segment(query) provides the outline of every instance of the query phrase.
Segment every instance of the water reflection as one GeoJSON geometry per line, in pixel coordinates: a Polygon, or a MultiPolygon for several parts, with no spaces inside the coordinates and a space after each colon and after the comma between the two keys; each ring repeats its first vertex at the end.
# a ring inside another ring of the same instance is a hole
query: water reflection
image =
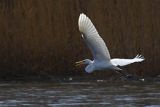
{"type": "Polygon", "coordinates": [[[134,82],[110,82],[106,81],[100,82],[95,81],[93,82],[74,82],[52,83],[15,83],[5,84],[1,83],[0,86],[0,107],[15,107],[19,106],[32,107],[52,107],[59,106],[57,107],[66,106],[70,107],[75,106],[90,106],[95,107],[99,106],[106,107],[106,106],[131,107],[143,106],[148,107],[159,107],[160,105],[160,83],[156,83],[134,82]]]}

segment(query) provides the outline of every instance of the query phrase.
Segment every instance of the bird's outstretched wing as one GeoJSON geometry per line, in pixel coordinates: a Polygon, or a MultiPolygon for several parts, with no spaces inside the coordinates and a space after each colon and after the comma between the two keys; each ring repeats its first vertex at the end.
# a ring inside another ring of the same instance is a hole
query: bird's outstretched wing
{"type": "Polygon", "coordinates": [[[137,55],[135,58],[131,59],[121,59],[117,58],[111,59],[111,63],[115,66],[123,66],[131,64],[137,62],[141,62],[146,59],[141,55],[137,55]]]}
{"type": "Polygon", "coordinates": [[[110,55],[107,47],[106,46],[105,42],[103,40],[99,35],[95,27],[91,21],[86,15],[82,13],[83,14],[80,14],[78,22],[79,29],[82,34],[82,36],[87,45],[91,51],[94,58],[94,60],[103,61],[101,60],[109,61],[110,59],[110,55]]]}

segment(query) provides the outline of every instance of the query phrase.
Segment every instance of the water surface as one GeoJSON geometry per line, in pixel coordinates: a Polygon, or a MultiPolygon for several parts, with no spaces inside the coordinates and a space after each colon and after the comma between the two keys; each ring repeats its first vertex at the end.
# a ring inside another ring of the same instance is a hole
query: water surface
{"type": "Polygon", "coordinates": [[[157,83],[149,82],[119,82],[103,81],[81,82],[77,82],[72,81],[68,82],[47,82],[43,83],[39,82],[33,83],[1,83],[0,86],[0,107],[18,107],[16,106],[25,107],[76,107],[74,106],[83,107],[107,107],[105,106],[120,107],[160,107],[160,83],[156,82],[157,83]]]}

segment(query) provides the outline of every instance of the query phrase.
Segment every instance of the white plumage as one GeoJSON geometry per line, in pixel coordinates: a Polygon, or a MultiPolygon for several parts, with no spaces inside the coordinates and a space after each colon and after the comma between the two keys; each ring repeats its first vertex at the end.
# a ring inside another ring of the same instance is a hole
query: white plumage
{"type": "Polygon", "coordinates": [[[82,35],[82,37],[89,48],[91,50],[94,60],[92,61],[88,59],[83,60],[75,63],[78,65],[84,64],[88,64],[87,65],[85,69],[86,72],[90,73],[96,70],[110,69],[115,70],[122,70],[116,66],[123,66],[136,62],[142,62],[144,59],[144,57],[140,55],[137,55],[135,58],[131,59],[123,59],[117,58],[111,59],[110,56],[108,49],[105,43],[101,37],[99,35],[95,27],[91,21],[84,13],[80,14],[78,22],[79,29],[82,35]]]}
{"type": "Polygon", "coordinates": [[[104,41],[103,40],[99,35],[96,29],[90,19],[83,14],[81,14],[79,18],[78,25],[79,25],[79,29],[82,34],[82,36],[85,41],[87,45],[90,49],[93,55],[95,60],[108,60],[110,59],[110,55],[108,50],[106,46],[104,41]]]}
{"type": "Polygon", "coordinates": [[[137,55],[135,58],[131,59],[121,59],[117,58],[111,59],[111,63],[115,66],[125,66],[131,64],[135,62],[142,62],[144,59],[145,58],[141,55],[137,55]]]}

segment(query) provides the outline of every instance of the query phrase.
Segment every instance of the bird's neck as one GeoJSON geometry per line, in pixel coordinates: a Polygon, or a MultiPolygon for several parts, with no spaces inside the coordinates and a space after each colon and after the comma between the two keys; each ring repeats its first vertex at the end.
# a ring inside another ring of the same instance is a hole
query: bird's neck
{"type": "Polygon", "coordinates": [[[87,65],[92,65],[94,61],[88,59],[87,61],[87,65]]]}

